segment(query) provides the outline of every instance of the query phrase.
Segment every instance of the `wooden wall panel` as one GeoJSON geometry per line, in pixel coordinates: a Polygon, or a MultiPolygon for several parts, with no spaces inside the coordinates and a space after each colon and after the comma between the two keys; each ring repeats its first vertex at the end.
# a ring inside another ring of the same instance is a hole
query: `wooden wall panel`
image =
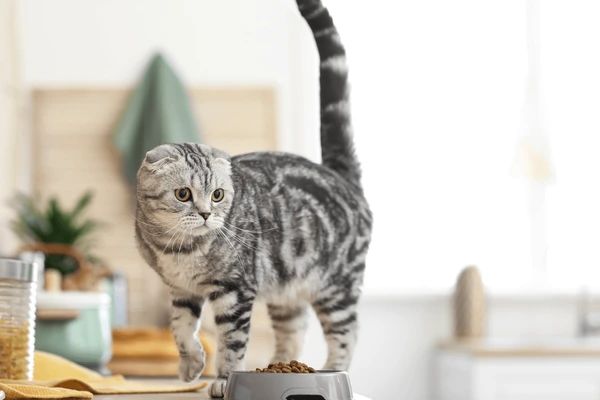
{"type": "MultiPolygon", "coordinates": [[[[111,144],[111,136],[127,101],[129,91],[125,89],[40,89],[33,92],[34,129],[34,186],[36,193],[45,199],[54,195],[69,206],[86,190],[94,191],[95,197],[90,210],[90,216],[107,224],[96,236],[97,242],[95,252],[112,266],[126,273],[129,279],[130,321],[137,325],[163,323],[165,315],[164,287],[137,254],[133,234],[133,209],[130,191],[121,174],[120,158],[111,144]]],[[[191,90],[190,96],[194,111],[198,118],[205,142],[234,154],[260,150],[273,150],[277,148],[274,93],[270,88],[243,88],[239,89],[201,88],[191,90]]]]}

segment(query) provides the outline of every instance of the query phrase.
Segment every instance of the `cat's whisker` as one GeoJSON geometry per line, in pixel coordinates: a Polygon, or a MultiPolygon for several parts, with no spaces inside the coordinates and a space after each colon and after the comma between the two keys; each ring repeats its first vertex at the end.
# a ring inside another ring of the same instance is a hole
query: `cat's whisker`
{"type": "Polygon", "coordinates": [[[175,230],[173,239],[171,243],[168,247],[170,251],[170,253],[174,253],[177,241],[178,241],[182,234],[182,232],[180,231],[176,231],[175,230]]]}
{"type": "Polygon", "coordinates": [[[233,241],[233,242],[238,243],[244,247],[255,251],[259,250],[257,248],[245,243],[238,239],[234,237],[229,236],[228,238],[233,241]]]}
{"type": "Polygon", "coordinates": [[[159,236],[163,235],[163,233],[158,225],[148,223],[140,220],[136,218],[135,221],[140,224],[144,226],[144,230],[145,232],[154,236],[159,236]]]}
{"type": "Polygon", "coordinates": [[[254,246],[253,246],[245,241],[246,239],[241,237],[237,235],[233,232],[229,230],[224,226],[222,228],[224,233],[225,232],[232,236],[229,237],[231,239],[242,245],[247,248],[254,250],[259,250],[254,246]]]}
{"type": "Polygon", "coordinates": [[[220,230],[222,231],[220,231],[223,236],[224,239],[228,242],[235,253],[236,258],[240,264],[241,265],[245,264],[243,263],[239,253],[238,249],[236,249],[232,242],[232,238],[229,238],[226,233],[227,232],[220,230]]]}
{"type": "MultiPolygon", "coordinates": [[[[228,231],[232,232],[234,234],[239,235],[234,231],[232,230],[232,226],[224,222],[222,228],[227,230],[228,231]]],[[[249,234],[252,238],[256,238],[258,235],[253,234],[249,234]]],[[[238,234],[241,236],[243,233],[238,234]]]]}
{"type": "Polygon", "coordinates": [[[148,232],[148,228],[145,228],[145,233],[147,233],[153,236],[158,237],[165,236],[178,226],[181,221],[179,221],[170,228],[167,230],[163,232],[163,231],[159,229],[161,228],[158,224],[150,223],[143,221],[136,217],[135,218],[136,222],[151,228],[155,229],[155,231],[153,232],[148,232]]]}
{"type": "Polygon", "coordinates": [[[185,224],[184,224],[182,232],[181,239],[178,250],[177,255],[177,264],[181,266],[180,261],[181,250],[182,246],[189,234],[189,228],[187,228],[185,224]]]}
{"type": "Polygon", "coordinates": [[[237,251],[231,242],[223,232],[219,229],[216,230],[216,231],[229,245],[234,253],[234,255],[240,264],[240,265],[244,265],[243,264],[241,260],[237,251]]]}
{"type": "Polygon", "coordinates": [[[178,231],[174,231],[171,235],[164,248],[163,247],[163,251],[162,255],[164,255],[164,253],[169,246],[172,240],[175,238],[178,233],[178,231]]]}
{"type": "MultiPolygon", "coordinates": [[[[224,217],[223,218],[219,218],[218,221],[229,228],[234,229],[238,231],[250,234],[252,234],[252,236],[257,236],[260,234],[276,230],[279,228],[275,227],[270,228],[263,230],[251,230],[239,227],[230,222],[226,221],[224,217]]],[[[247,222],[255,222],[256,224],[256,220],[242,220],[236,219],[236,222],[240,223],[247,222]]]]}
{"type": "Polygon", "coordinates": [[[178,226],[180,226],[178,225],[182,222],[181,221],[177,221],[179,222],[177,223],[169,229],[166,232],[165,230],[165,234],[170,232],[178,226]]]}
{"type": "Polygon", "coordinates": [[[165,235],[161,232],[155,233],[151,232],[148,232],[146,229],[145,234],[151,235],[150,236],[158,237],[162,237],[165,235]]]}
{"type": "MultiPolygon", "coordinates": [[[[169,246],[169,245],[175,236],[177,235],[178,231],[176,231],[178,230],[174,231],[169,240],[164,247],[161,253],[161,257],[164,256],[166,250],[169,246]]],[[[181,221],[180,221],[175,225],[178,226],[181,224],[181,221]]]]}
{"type": "Polygon", "coordinates": [[[139,223],[147,226],[154,227],[158,228],[158,226],[154,224],[146,222],[136,217],[135,216],[135,221],[139,223]]]}
{"type": "Polygon", "coordinates": [[[242,232],[252,234],[259,234],[268,232],[273,231],[279,229],[276,227],[271,228],[264,230],[256,231],[240,228],[234,225],[223,220],[223,224],[230,228],[235,229],[242,232]]]}
{"type": "MultiPolygon", "coordinates": [[[[258,234],[254,233],[252,233],[244,231],[240,231],[241,233],[246,234],[252,237],[253,238],[257,238],[258,236],[258,234]]],[[[222,227],[231,230],[232,232],[236,232],[232,229],[235,229],[235,227],[228,225],[224,223],[222,227]]]]}
{"type": "MultiPolygon", "coordinates": [[[[259,224],[263,221],[267,222],[268,223],[272,223],[272,221],[258,218],[250,219],[246,219],[234,218],[235,222],[240,223],[250,223],[259,224]]],[[[275,227],[271,227],[273,228],[268,228],[268,230],[276,230],[279,228],[275,227]]],[[[256,233],[261,233],[265,231],[263,231],[256,231],[256,233]]],[[[229,225],[235,226],[233,224],[229,223],[229,225]]]]}
{"type": "Polygon", "coordinates": [[[250,236],[253,236],[249,238],[245,237],[241,234],[239,234],[234,231],[230,229],[226,226],[225,225],[221,227],[225,232],[229,233],[231,236],[240,240],[245,243],[248,241],[251,241],[257,239],[257,236],[253,235],[250,236]]]}

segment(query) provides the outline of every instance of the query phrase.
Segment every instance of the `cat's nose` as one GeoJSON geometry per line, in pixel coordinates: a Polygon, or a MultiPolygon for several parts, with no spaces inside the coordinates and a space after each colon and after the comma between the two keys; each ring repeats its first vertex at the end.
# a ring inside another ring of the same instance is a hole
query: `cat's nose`
{"type": "Polygon", "coordinates": [[[206,212],[201,212],[198,214],[202,216],[204,220],[207,220],[211,214],[212,213],[206,212]]]}

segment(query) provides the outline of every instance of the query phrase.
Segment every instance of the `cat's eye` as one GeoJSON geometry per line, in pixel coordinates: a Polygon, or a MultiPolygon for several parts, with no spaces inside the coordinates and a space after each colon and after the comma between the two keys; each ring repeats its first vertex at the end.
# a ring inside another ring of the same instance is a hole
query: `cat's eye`
{"type": "Polygon", "coordinates": [[[175,190],[175,196],[179,201],[184,202],[191,200],[192,196],[191,192],[189,188],[180,188],[175,190]]]}
{"type": "Polygon", "coordinates": [[[223,189],[217,189],[212,193],[211,198],[213,202],[218,202],[222,201],[225,195],[225,193],[223,189]]]}

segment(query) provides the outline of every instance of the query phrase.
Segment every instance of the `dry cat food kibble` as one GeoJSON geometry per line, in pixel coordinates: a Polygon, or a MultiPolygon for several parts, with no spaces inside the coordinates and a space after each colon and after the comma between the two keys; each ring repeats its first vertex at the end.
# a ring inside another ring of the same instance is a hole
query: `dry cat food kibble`
{"type": "Polygon", "coordinates": [[[29,350],[29,343],[30,329],[26,324],[20,325],[12,321],[0,319],[0,378],[7,379],[14,379],[18,380],[27,379],[29,364],[28,356],[29,350]]]}
{"type": "Polygon", "coordinates": [[[304,364],[296,360],[293,360],[288,363],[281,362],[269,364],[267,368],[256,368],[256,372],[267,373],[315,373],[315,369],[304,364]]]}

